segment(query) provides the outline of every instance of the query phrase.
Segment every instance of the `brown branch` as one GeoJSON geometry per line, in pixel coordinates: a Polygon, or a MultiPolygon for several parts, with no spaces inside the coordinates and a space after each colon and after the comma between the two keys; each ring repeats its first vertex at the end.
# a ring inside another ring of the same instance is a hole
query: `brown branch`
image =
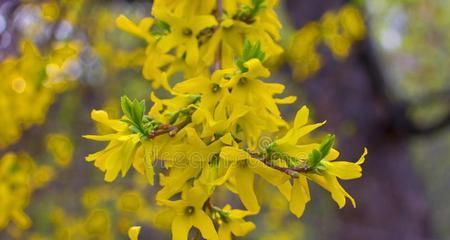
{"type": "Polygon", "coordinates": [[[431,134],[439,130],[446,128],[450,126],[450,113],[440,121],[437,122],[433,125],[426,127],[419,127],[409,116],[409,109],[418,105],[422,105],[442,99],[444,102],[449,96],[449,91],[445,90],[437,93],[434,95],[423,96],[411,101],[403,102],[397,101],[391,97],[393,95],[387,84],[388,80],[384,74],[378,57],[375,52],[373,42],[369,39],[367,39],[359,45],[360,50],[358,56],[364,67],[369,74],[369,78],[373,95],[385,110],[386,114],[384,121],[386,130],[403,136],[416,135],[422,135],[431,134]]]}
{"type": "Polygon", "coordinates": [[[439,121],[432,125],[423,127],[420,127],[413,123],[408,122],[409,124],[407,125],[409,133],[417,135],[423,135],[432,134],[438,131],[449,127],[450,125],[450,114],[449,112],[446,116],[439,121]]]}
{"type": "MultiPolygon", "coordinates": [[[[218,70],[221,69],[222,66],[221,61],[222,54],[221,49],[221,43],[219,43],[218,48],[216,54],[214,66],[214,70],[218,70]]],[[[220,24],[223,14],[223,5],[222,0],[217,0],[217,7],[216,18],[219,23],[217,28],[220,28],[220,24]]]]}
{"type": "Polygon", "coordinates": [[[182,122],[176,125],[165,124],[163,125],[158,129],[153,131],[149,134],[149,138],[152,139],[153,139],[158,136],[162,135],[167,134],[172,137],[175,136],[178,131],[182,129],[190,123],[192,122],[192,121],[191,117],[188,117],[182,122]]]}
{"type": "Polygon", "coordinates": [[[300,173],[306,173],[312,171],[312,169],[306,165],[302,166],[292,167],[283,167],[276,165],[272,163],[270,158],[259,153],[249,151],[249,155],[250,154],[252,158],[256,159],[264,163],[265,165],[274,169],[282,172],[294,178],[298,178],[300,173]]]}
{"type": "Polygon", "coordinates": [[[268,166],[272,168],[282,172],[294,178],[298,178],[300,173],[306,173],[311,171],[312,169],[307,166],[295,167],[283,167],[275,165],[269,161],[261,161],[264,163],[268,166]]]}

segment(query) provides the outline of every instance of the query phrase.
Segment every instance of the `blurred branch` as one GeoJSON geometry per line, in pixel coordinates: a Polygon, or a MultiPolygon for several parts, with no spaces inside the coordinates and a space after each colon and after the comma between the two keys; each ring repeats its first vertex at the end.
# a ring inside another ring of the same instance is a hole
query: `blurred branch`
{"type": "Polygon", "coordinates": [[[424,127],[419,127],[414,124],[411,124],[408,129],[409,129],[409,133],[417,135],[422,135],[431,134],[448,127],[450,126],[450,113],[446,115],[446,116],[436,123],[430,126],[424,127]]]}
{"type": "Polygon", "coordinates": [[[387,84],[387,80],[384,75],[378,57],[375,53],[374,47],[370,37],[367,37],[359,46],[362,51],[358,51],[360,60],[369,74],[370,83],[372,87],[372,91],[376,99],[386,112],[384,117],[386,130],[391,131],[397,134],[416,135],[422,135],[431,134],[446,127],[450,126],[450,113],[440,121],[431,126],[425,127],[417,126],[412,119],[408,116],[408,110],[415,106],[420,105],[441,99],[449,98],[450,92],[448,91],[443,91],[437,94],[430,94],[412,102],[401,102],[394,99],[389,94],[390,90],[387,84]]]}
{"type": "Polygon", "coordinates": [[[43,48],[47,50],[51,48],[52,43],[56,40],[56,35],[59,29],[60,29],[66,15],[67,11],[66,6],[65,8],[64,4],[59,4],[58,7],[60,10],[59,16],[58,17],[52,25],[50,31],[49,37],[47,41],[45,43],[43,47],[43,48]]]}

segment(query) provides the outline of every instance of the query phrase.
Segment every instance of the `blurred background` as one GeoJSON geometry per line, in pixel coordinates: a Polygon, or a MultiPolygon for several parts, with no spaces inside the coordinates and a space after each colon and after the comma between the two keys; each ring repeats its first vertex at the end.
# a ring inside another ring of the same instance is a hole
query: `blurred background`
{"type": "MultiPolygon", "coordinates": [[[[287,212],[285,201],[265,185],[258,186],[264,207],[263,213],[251,219],[259,229],[244,239],[409,239],[450,239],[450,185],[450,70],[447,59],[450,55],[450,0],[378,0],[374,1],[314,0],[281,0],[278,11],[283,23],[283,45],[288,51],[272,67],[278,71],[270,81],[280,81],[287,85],[287,93],[299,96],[299,102],[292,106],[282,108],[284,115],[291,119],[300,106],[306,104],[312,109],[315,121],[327,120],[326,131],[336,133],[342,158],[351,160],[359,157],[364,146],[369,149],[363,178],[343,184],[357,201],[357,208],[346,207],[340,211],[324,191],[313,187],[313,198],[302,218],[298,221],[287,212]]],[[[148,186],[142,176],[131,174],[110,184],[103,182],[103,174],[84,160],[85,156],[104,146],[82,139],[80,135],[102,131],[90,119],[90,110],[104,108],[115,118],[120,114],[118,101],[121,95],[149,100],[152,84],[142,78],[141,69],[145,54],[145,43],[117,29],[114,22],[116,17],[123,14],[136,21],[150,14],[151,1],[99,0],[22,1],[14,0],[0,0],[0,239],[125,239],[128,228],[133,225],[143,225],[142,239],[171,239],[163,225],[152,220],[158,210],[153,201],[155,188],[148,186]]]]}

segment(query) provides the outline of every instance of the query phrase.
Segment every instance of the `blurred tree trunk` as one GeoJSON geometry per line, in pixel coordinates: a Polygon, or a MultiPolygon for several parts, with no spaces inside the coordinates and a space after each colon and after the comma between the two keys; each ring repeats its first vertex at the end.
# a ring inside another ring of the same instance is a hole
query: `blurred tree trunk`
{"type": "MultiPolygon", "coordinates": [[[[345,185],[349,191],[356,199],[359,206],[355,209],[348,207],[338,213],[338,226],[333,228],[335,232],[328,233],[333,239],[358,240],[362,239],[373,240],[388,239],[403,240],[430,239],[428,208],[423,188],[420,180],[414,171],[408,146],[408,133],[402,130],[402,124],[396,120],[401,112],[391,103],[387,95],[382,72],[376,60],[371,44],[370,35],[366,40],[354,46],[350,57],[344,61],[340,62],[333,59],[329,53],[324,52],[324,62],[323,67],[319,73],[304,82],[302,87],[306,92],[318,119],[327,119],[327,130],[337,133],[338,145],[342,151],[341,156],[347,159],[357,159],[361,153],[363,145],[369,148],[369,156],[364,167],[363,178],[345,185]],[[354,129],[354,133],[349,133],[349,129],[354,129]]],[[[319,19],[325,11],[339,8],[347,1],[341,0],[287,0],[287,6],[289,13],[297,28],[310,21],[319,19]]]]}

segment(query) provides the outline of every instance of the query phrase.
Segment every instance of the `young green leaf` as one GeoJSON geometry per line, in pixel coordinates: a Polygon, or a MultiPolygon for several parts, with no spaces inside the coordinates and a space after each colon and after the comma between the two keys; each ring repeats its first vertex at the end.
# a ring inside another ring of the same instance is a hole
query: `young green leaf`
{"type": "Polygon", "coordinates": [[[261,44],[258,40],[254,45],[250,42],[251,41],[245,40],[243,48],[242,56],[236,60],[236,65],[240,70],[242,72],[247,72],[248,70],[244,65],[244,63],[250,60],[255,58],[261,60],[259,61],[263,62],[265,58],[265,54],[262,50],[261,48],[261,44]]]}
{"type": "Polygon", "coordinates": [[[309,154],[308,159],[308,166],[313,169],[315,169],[318,164],[319,164],[322,159],[322,154],[316,149],[315,149],[309,154]]]}
{"type": "Polygon", "coordinates": [[[335,140],[335,135],[333,135],[329,134],[321,144],[320,148],[320,152],[321,152],[323,158],[327,156],[329,153],[334,144],[335,140]]]}

